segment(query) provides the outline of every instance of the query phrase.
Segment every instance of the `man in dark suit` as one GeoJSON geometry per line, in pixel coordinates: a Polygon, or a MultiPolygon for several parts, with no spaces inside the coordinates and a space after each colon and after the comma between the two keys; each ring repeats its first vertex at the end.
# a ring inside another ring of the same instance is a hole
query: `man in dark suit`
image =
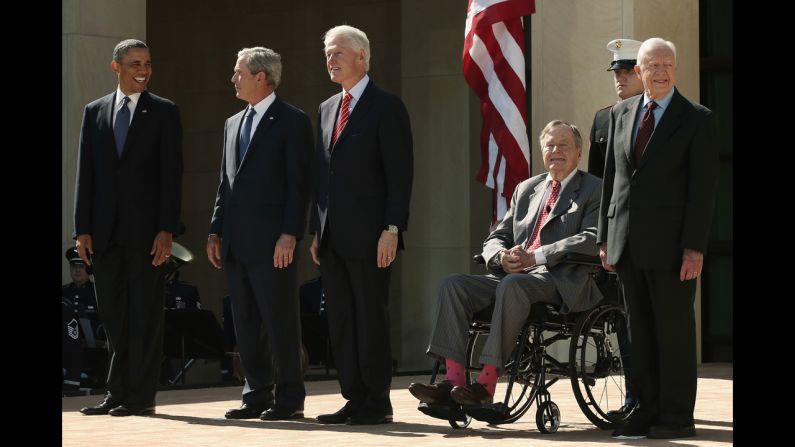
{"type": "Polygon", "coordinates": [[[717,187],[718,153],[714,141],[711,110],[684,98],[674,86],[676,77],[676,50],[672,43],[659,38],[650,38],[641,45],[635,69],[644,83],[644,93],[617,104],[612,108],[597,241],[603,265],[608,270],[616,269],[623,284],[628,306],[633,366],[631,376],[640,404],[627,423],[614,431],[614,437],[677,438],[695,436],[693,417],[697,384],[694,303],[696,280],[702,270],[717,187]]]}
{"type": "Polygon", "coordinates": [[[392,405],[389,397],[392,368],[388,306],[388,286],[391,266],[399,248],[403,248],[401,232],[407,228],[413,171],[412,138],[408,113],[400,98],[377,87],[368,76],[370,52],[367,36],[361,30],[345,25],[331,28],[324,36],[327,69],[332,81],[341,85],[344,90],[320,104],[317,136],[315,201],[312,206],[311,232],[315,235],[310,249],[314,262],[320,266],[325,292],[331,344],[343,397],[349,401],[336,413],[318,416],[318,422],[325,423],[379,424],[392,421],[392,405]]]}
{"type": "Polygon", "coordinates": [[[311,122],[304,112],[281,100],[274,94],[282,76],[281,55],[262,46],[239,50],[232,80],[238,98],[249,103],[245,109],[226,120],[224,127],[224,146],[219,185],[207,243],[207,257],[216,268],[223,266],[227,273],[236,338],[245,379],[241,407],[227,411],[225,416],[229,419],[259,418],[265,420],[303,418],[305,391],[300,360],[300,326],[294,253],[296,244],[305,230],[312,142],[311,122]],[[275,375],[273,360],[278,371],[275,375]]]}
{"type": "MultiPolygon", "coordinates": [[[[607,44],[607,49],[613,53],[613,61],[607,70],[613,72],[615,91],[619,98],[619,102],[636,95],[643,93],[643,84],[640,78],[634,70],[638,50],[642,42],[630,39],[614,39],[607,44]]],[[[609,131],[611,105],[596,112],[591,129],[588,162],[588,172],[600,178],[603,176],[609,131]]],[[[626,320],[622,319],[618,329],[618,337],[624,374],[628,376],[631,368],[630,344],[626,320]]],[[[637,400],[631,381],[626,381],[624,404],[619,409],[609,411],[608,415],[615,419],[625,419],[633,410],[637,400]]]]}
{"type": "Polygon", "coordinates": [[[117,74],[119,83],[116,91],[87,105],[84,110],[77,167],[74,231],[77,251],[86,264],[92,266],[96,283],[98,307],[102,315],[110,347],[111,359],[106,385],[108,390],[102,403],[80,410],[85,415],[109,414],[116,416],[154,414],[156,389],[162,353],[163,331],[163,264],[171,252],[172,235],[177,231],[181,205],[182,133],[179,111],[173,102],[145,91],[152,74],[150,54],[146,44],[139,40],[129,39],[119,43],[114,50],[111,68],[117,74]]]}
{"type": "Polygon", "coordinates": [[[566,254],[576,253],[594,256],[598,253],[595,245],[601,183],[597,177],[576,169],[582,153],[582,138],[576,126],[557,120],[547,124],[539,136],[546,173],[535,176],[520,183],[514,192],[510,208],[500,223],[485,240],[482,253],[491,275],[451,275],[442,280],[435,315],[435,322],[427,351],[429,355],[444,359],[448,378],[436,384],[412,383],[408,390],[423,403],[452,403],[474,406],[492,403],[497,381],[512,350],[533,303],[544,302],[559,306],[562,312],[588,310],[601,300],[602,295],[590,274],[590,266],[560,263],[566,254]],[[480,360],[484,367],[475,383],[467,386],[464,368],[468,333],[474,314],[493,305],[490,334],[485,343],[480,360]]]}

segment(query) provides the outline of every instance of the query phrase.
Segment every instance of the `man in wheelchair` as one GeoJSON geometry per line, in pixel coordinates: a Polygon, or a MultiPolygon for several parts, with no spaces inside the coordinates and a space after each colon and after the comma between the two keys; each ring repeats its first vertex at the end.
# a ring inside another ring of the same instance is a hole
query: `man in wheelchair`
{"type": "Polygon", "coordinates": [[[546,172],[519,183],[513,194],[510,208],[504,218],[485,240],[482,255],[491,274],[483,275],[455,274],[442,279],[435,314],[435,321],[427,350],[428,355],[444,360],[447,378],[435,384],[412,383],[408,390],[423,403],[454,403],[470,407],[487,405],[492,402],[498,380],[534,303],[542,302],[553,304],[563,313],[583,311],[592,308],[602,299],[602,294],[590,274],[591,266],[560,262],[568,254],[597,255],[596,230],[601,190],[601,179],[577,169],[582,152],[582,138],[577,126],[558,120],[546,124],[539,137],[546,172]],[[494,309],[491,315],[491,328],[479,360],[483,367],[475,383],[466,384],[465,372],[468,331],[475,313],[490,308],[494,309]]]}

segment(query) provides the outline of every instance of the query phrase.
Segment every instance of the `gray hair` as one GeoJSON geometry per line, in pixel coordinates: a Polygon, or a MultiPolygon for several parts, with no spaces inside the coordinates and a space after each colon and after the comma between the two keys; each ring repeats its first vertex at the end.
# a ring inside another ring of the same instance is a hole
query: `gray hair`
{"type": "Polygon", "coordinates": [[[646,55],[653,50],[660,48],[666,48],[673,52],[674,62],[676,62],[676,48],[673,42],[667,41],[658,37],[654,37],[646,40],[642,43],[638,51],[637,60],[638,65],[645,63],[646,55]]]}
{"type": "Polygon", "coordinates": [[[365,67],[365,71],[369,71],[370,51],[370,45],[366,34],[359,29],[348,25],[341,25],[329,29],[325,34],[323,39],[324,43],[324,48],[328,46],[332,40],[339,36],[346,40],[349,47],[355,51],[364,50],[365,67]]]}
{"type": "Polygon", "coordinates": [[[545,136],[555,127],[561,125],[569,127],[574,135],[575,143],[576,148],[582,149],[582,137],[580,132],[576,125],[560,120],[553,120],[548,123],[542,130],[539,136],[539,140],[542,150],[544,145],[543,141],[545,136]]]}
{"type": "Polygon", "coordinates": [[[118,43],[115,47],[113,51],[113,60],[118,63],[120,63],[129,50],[136,48],[148,49],[147,45],[143,41],[135,39],[127,39],[118,43]]]}
{"type": "Polygon", "coordinates": [[[281,78],[282,70],[281,56],[273,50],[264,47],[243,48],[237,53],[238,58],[244,58],[248,69],[254,75],[261,72],[265,73],[267,77],[267,83],[275,89],[279,86],[281,78]]]}

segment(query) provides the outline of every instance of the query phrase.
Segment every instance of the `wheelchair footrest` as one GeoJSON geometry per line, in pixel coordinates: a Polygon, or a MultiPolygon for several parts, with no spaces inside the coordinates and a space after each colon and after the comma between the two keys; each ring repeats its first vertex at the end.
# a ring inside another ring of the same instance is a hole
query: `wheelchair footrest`
{"type": "Polygon", "coordinates": [[[463,411],[468,415],[477,420],[486,422],[490,424],[500,424],[505,422],[510,417],[504,404],[505,403],[500,402],[478,406],[464,406],[463,411]]]}
{"type": "Polygon", "coordinates": [[[467,418],[463,410],[457,405],[433,403],[427,403],[421,402],[418,406],[418,410],[429,416],[436,418],[450,421],[452,420],[466,422],[467,418]]]}

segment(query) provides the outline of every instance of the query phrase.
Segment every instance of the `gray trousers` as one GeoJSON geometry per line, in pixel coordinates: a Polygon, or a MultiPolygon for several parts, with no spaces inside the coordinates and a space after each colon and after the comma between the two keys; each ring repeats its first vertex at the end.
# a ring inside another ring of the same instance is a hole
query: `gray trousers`
{"type": "Polygon", "coordinates": [[[473,314],[494,305],[494,310],[491,317],[491,329],[479,360],[483,364],[492,364],[501,372],[505,364],[505,360],[509,357],[524,323],[529,315],[532,303],[543,302],[561,305],[562,301],[555,285],[545,267],[541,266],[529,273],[519,273],[509,274],[501,279],[493,275],[476,275],[456,274],[445,277],[441,282],[438,301],[435,311],[435,320],[427,353],[432,356],[450,358],[466,366],[466,348],[468,337],[468,330],[473,320],[473,314]]]}

